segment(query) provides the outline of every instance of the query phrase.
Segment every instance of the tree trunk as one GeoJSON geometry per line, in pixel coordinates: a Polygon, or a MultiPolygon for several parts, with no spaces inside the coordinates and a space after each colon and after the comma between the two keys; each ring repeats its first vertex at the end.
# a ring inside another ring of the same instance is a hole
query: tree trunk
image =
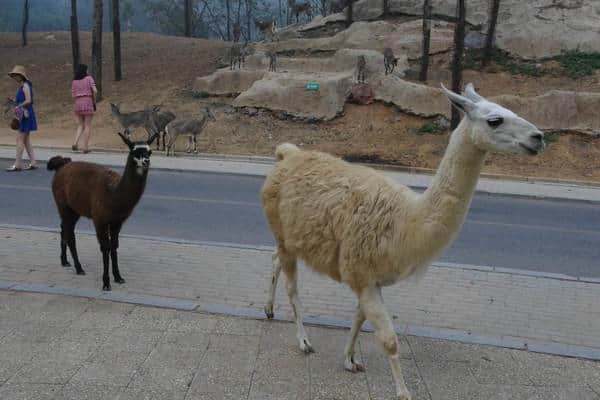
{"type": "Polygon", "coordinates": [[[112,0],[113,30],[113,55],[114,77],[114,81],[119,81],[122,79],[121,60],[121,40],[120,35],[121,31],[120,24],[120,13],[119,0],[112,0]]]}
{"type": "Polygon", "coordinates": [[[75,75],[77,67],[80,63],[80,55],[79,38],[78,29],[77,6],[77,0],[71,0],[71,37],[72,45],[73,67],[73,71],[75,75]]]}
{"type": "Polygon", "coordinates": [[[192,1],[190,0],[184,0],[184,14],[185,24],[184,31],[185,29],[184,35],[187,37],[191,37],[192,14],[192,1]]]}
{"type": "Polygon", "coordinates": [[[347,6],[347,14],[346,27],[348,27],[352,24],[353,20],[353,0],[346,0],[347,6]]]}
{"type": "MultiPolygon", "coordinates": [[[[461,93],[462,77],[464,45],[466,12],[465,5],[465,0],[457,0],[457,18],[454,37],[454,51],[452,67],[452,90],[456,93],[461,93]]],[[[452,116],[451,125],[452,129],[456,128],[460,121],[460,115],[458,111],[455,107],[452,107],[452,116]]]]}
{"type": "Polygon", "coordinates": [[[22,28],[22,45],[24,48],[27,44],[27,27],[29,19],[29,0],[25,0],[24,5],[24,12],[22,28]]]}
{"type": "Polygon", "coordinates": [[[226,14],[227,24],[226,22],[227,28],[227,32],[226,39],[227,41],[231,41],[231,0],[225,0],[226,4],[226,14]]]}
{"type": "Polygon", "coordinates": [[[423,82],[427,80],[428,69],[429,63],[430,39],[431,33],[431,7],[430,0],[425,0],[423,10],[423,34],[421,66],[419,77],[419,80],[423,82]]]}
{"type": "Polygon", "coordinates": [[[493,47],[494,38],[497,22],[500,4],[500,0],[492,0],[491,14],[489,24],[484,51],[484,55],[482,61],[482,66],[487,66],[491,58],[493,47]]]}
{"type": "Polygon", "coordinates": [[[94,24],[92,32],[92,75],[95,81],[98,92],[96,97],[99,102],[102,96],[102,34],[103,12],[103,0],[94,0],[94,24]]]}
{"type": "Polygon", "coordinates": [[[252,0],[246,0],[246,10],[247,16],[246,14],[247,20],[247,34],[248,36],[246,41],[251,42],[252,39],[251,28],[252,7],[253,8],[252,0]]]}
{"type": "MultiPolygon", "coordinates": [[[[389,12],[389,0],[383,0],[383,18],[385,19],[389,12]]],[[[426,1],[427,3],[427,0],[426,1]]]]}

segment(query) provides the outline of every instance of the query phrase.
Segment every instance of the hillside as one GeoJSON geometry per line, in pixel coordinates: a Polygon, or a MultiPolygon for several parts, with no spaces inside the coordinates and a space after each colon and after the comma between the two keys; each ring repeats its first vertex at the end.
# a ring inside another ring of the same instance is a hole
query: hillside
{"type": "MultiPolygon", "coordinates": [[[[342,115],[328,122],[308,123],[264,110],[232,107],[233,98],[227,96],[195,98],[191,89],[197,77],[208,75],[216,71],[219,60],[227,59],[228,45],[222,42],[137,33],[124,33],[122,46],[124,81],[112,82],[112,43],[110,34],[104,37],[104,99],[94,120],[92,145],[97,148],[122,148],[116,133],[120,128],[110,114],[109,102],[120,103],[123,111],[134,111],[152,104],[162,104],[162,108],[183,116],[194,115],[204,103],[215,103],[217,122],[208,126],[199,144],[201,153],[271,155],[275,146],[283,141],[291,141],[304,147],[325,150],[356,160],[373,161],[418,168],[436,168],[445,148],[448,135],[418,132],[431,124],[432,120],[403,113],[396,108],[377,102],[367,106],[346,104],[342,115]]],[[[68,32],[30,33],[30,46],[21,49],[18,34],[0,33],[0,69],[7,72],[17,63],[26,65],[34,85],[40,129],[33,138],[34,145],[69,147],[76,127],[70,94],[71,70],[70,37],[68,32]]],[[[483,172],[494,174],[519,175],[600,182],[600,140],[581,134],[565,132],[554,132],[548,150],[537,158],[491,155],[483,172]]],[[[508,72],[493,64],[487,72],[465,71],[465,82],[473,81],[484,96],[507,94],[537,96],[553,89],[597,92],[600,75],[574,79],[558,74],[535,76],[508,72]]],[[[449,53],[443,52],[433,57],[429,86],[438,87],[440,82],[448,83],[449,53]]],[[[14,95],[17,86],[6,75],[0,82],[0,91],[4,97],[14,95]]],[[[14,134],[3,124],[0,128],[0,144],[14,144],[14,134]]],[[[89,60],[90,35],[82,31],[81,39],[84,60],[89,60]]],[[[182,138],[178,143],[177,150],[183,150],[186,141],[182,138]]],[[[135,136],[144,137],[146,132],[139,130],[135,136]]],[[[553,61],[543,65],[551,69],[553,61]]],[[[410,69],[417,68],[410,62],[410,69]]]]}

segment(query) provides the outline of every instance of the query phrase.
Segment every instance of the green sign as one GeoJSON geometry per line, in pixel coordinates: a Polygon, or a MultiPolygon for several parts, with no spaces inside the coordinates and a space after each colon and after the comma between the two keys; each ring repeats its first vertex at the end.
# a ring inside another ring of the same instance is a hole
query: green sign
{"type": "Polygon", "coordinates": [[[319,89],[320,85],[321,84],[313,82],[311,83],[307,83],[305,87],[306,87],[307,90],[316,91],[320,90],[319,89]]]}

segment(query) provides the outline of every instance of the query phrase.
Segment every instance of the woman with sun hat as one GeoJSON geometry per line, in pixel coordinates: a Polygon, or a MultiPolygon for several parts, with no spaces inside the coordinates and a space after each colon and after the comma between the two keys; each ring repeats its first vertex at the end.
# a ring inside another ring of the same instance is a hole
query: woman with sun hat
{"type": "Polygon", "coordinates": [[[33,105],[34,99],[32,85],[27,76],[24,66],[16,65],[13,70],[7,74],[18,83],[19,87],[15,99],[18,108],[19,122],[18,131],[16,141],[16,158],[14,164],[5,170],[9,172],[21,171],[23,169],[22,164],[22,159],[23,151],[26,150],[28,154],[30,163],[24,170],[30,170],[37,169],[35,157],[30,139],[30,132],[37,130],[37,123],[33,105]]]}

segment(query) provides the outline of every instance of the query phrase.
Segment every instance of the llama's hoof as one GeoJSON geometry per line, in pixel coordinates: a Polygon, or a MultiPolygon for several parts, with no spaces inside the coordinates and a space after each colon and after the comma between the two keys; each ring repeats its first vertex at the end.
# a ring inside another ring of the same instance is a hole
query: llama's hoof
{"type": "Polygon", "coordinates": [[[85,271],[82,269],[78,269],[80,270],[76,270],[76,274],[79,275],[86,275],[85,271]]]}
{"type": "Polygon", "coordinates": [[[105,291],[111,291],[111,287],[110,284],[104,284],[102,290],[105,291]]]}
{"type": "Polygon", "coordinates": [[[191,150],[186,150],[186,153],[191,153],[191,150]]]}
{"type": "Polygon", "coordinates": [[[194,154],[198,154],[198,150],[194,150],[193,152],[194,154]]]}
{"type": "Polygon", "coordinates": [[[300,341],[300,349],[305,353],[314,353],[315,351],[311,344],[310,343],[307,339],[303,339],[301,340],[300,341]]]}
{"type": "Polygon", "coordinates": [[[354,357],[347,357],[344,363],[344,368],[348,371],[355,373],[360,372],[364,372],[365,370],[364,366],[360,363],[354,360],[354,357]]]}
{"type": "Polygon", "coordinates": [[[115,278],[115,283],[124,284],[125,282],[125,280],[121,277],[117,277],[119,278],[115,278]]]}
{"type": "Polygon", "coordinates": [[[264,309],[264,311],[268,319],[273,319],[274,317],[273,307],[271,306],[265,306],[264,309]]]}
{"type": "Polygon", "coordinates": [[[394,398],[394,400],[412,400],[412,399],[411,395],[407,393],[408,394],[397,394],[394,398]]]}
{"type": "Polygon", "coordinates": [[[66,260],[61,260],[61,265],[64,267],[69,267],[72,265],[67,261],[69,260],[64,259],[66,260]]]}

